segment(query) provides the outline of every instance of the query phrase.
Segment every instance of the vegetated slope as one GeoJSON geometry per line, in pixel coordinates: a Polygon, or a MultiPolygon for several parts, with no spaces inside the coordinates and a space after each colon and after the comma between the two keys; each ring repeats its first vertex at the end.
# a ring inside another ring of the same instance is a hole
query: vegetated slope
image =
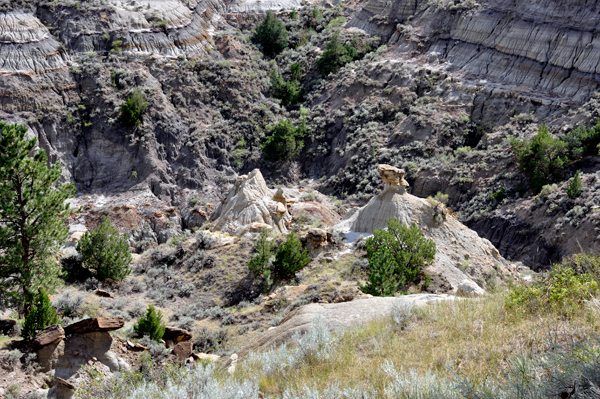
{"type": "Polygon", "coordinates": [[[461,220],[492,241],[504,255],[539,267],[584,247],[596,248],[593,211],[600,203],[594,196],[596,158],[569,167],[564,180],[579,167],[583,170],[584,192],[577,200],[565,200],[564,185],[557,186],[553,205],[543,205],[545,200],[528,199],[526,178],[517,170],[507,136],[529,137],[536,132],[539,120],[548,122],[553,133],[564,134],[581,122],[591,123],[597,115],[597,66],[600,53],[592,34],[598,14],[593,6],[582,2],[456,2],[436,1],[348,2],[329,9],[306,7],[295,13],[281,12],[289,34],[289,47],[270,64],[248,39],[253,22],[269,8],[277,10],[299,8],[299,2],[224,3],[217,1],[176,0],[127,2],[102,0],[83,2],[41,0],[32,2],[7,1],[2,7],[0,113],[2,119],[27,123],[52,158],[63,162],[65,179],[75,180],[80,192],[99,190],[107,192],[149,189],[169,202],[184,188],[192,189],[198,197],[213,199],[223,194],[237,173],[260,167],[268,179],[290,181],[315,178],[321,191],[359,203],[381,188],[374,166],[384,162],[405,168],[414,195],[427,196],[440,191],[450,194],[450,204],[461,220]],[[285,108],[273,97],[269,75],[275,66],[286,80],[294,63],[300,63],[303,74],[300,80],[309,134],[297,162],[264,162],[261,146],[270,125],[285,117],[298,118],[298,104],[285,108]],[[342,41],[356,47],[357,57],[338,72],[322,78],[316,61],[338,30],[342,41]],[[149,106],[138,127],[124,127],[120,120],[120,107],[138,87],[149,106]],[[501,190],[505,198],[488,196],[501,190]]]}

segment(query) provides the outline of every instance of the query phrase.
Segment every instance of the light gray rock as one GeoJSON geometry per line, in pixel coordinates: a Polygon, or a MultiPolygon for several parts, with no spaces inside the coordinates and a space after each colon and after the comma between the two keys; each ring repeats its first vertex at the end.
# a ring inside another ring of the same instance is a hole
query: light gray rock
{"type": "Polygon", "coordinates": [[[485,294],[485,290],[484,290],[471,280],[464,280],[457,286],[457,293],[462,295],[469,296],[480,296],[485,294]]]}
{"type": "Polygon", "coordinates": [[[313,322],[317,317],[321,317],[325,324],[332,330],[340,330],[377,319],[389,317],[392,305],[399,300],[417,306],[421,306],[438,301],[455,300],[454,296],[449,295],[417,294],[396,297],[374,297],[332,304],[320,304],[316,303],[303,306],[287,315],[277,327],[269,330],[256,338],[238,352],[238,357],[243,357],[251,351],[267,350],[291,339],[294,334],[308,332],[313,326],[313,322]]]}

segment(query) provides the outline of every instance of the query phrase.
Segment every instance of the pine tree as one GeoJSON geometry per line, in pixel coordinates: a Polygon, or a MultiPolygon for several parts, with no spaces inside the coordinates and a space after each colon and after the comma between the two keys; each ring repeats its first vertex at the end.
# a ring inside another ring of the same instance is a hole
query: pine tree
{"type": "Polygon", "coordinates": [[[154,306],[150,304],[147,310],[146,317],[141,317],[138,321],[134,326],[134,330],[139,337],[147,336],[154,341],[159,342],[162,338],[164,334],[165,330],[165,326],[162,322],[162,313],[156,310],[154,306]]]}
{"type": "Polygon", "coordinates": [[[43,149],[35,150],[36,138],[27,139],[27,126],[0,122],[0,225],[0,250],[2,254],[0,262],[0,307],[17,307],[21,315],[27,316],[40,287],[51,293],[59,282],[60,268],[55,257],[59,246],[68,238],[68,228],[65,223],[65,219],[69,212],[69,205],[65,203],[66,199],[74,194],[74,186],[70,184],[56,185],[61,173],[60,162],[47,167],[48,157],[43,149]]]}
{"type": "Polygon", "coordinates": [[[38,333],[47,327],[58,323],[59,321],[58,315],[52,304],[46,291],[42,287],[35,298],[35,301],[23,324],[22,337],[28,342],[32,341],[38,333]]]}
{"type": "Polygon", "coordinates": [[[103,281],[110,279],[116,281],[120,281],[130,274],[131,270],[129,266],[132,259],[128,242],[126,238],[120,235],[112,225],[109,218],[105,217],[98,227],[94,230],[86,232],[77,245],[77,251],[82,255],[84,267],[88,269],[98,280],[103,281]]]}
{"type": "Polygon", "coordinates": [[[424,238],[420,229],[415,225],[408,227],[403,225],[397,220],[393,218],[388,221],[388,229],[375,230],[373,236],[367,239],[366,244],[369,261],[369,267],[367,283],[360,287],[363,292],[378,296],[390,296],[402,291],[406,284],[417,281],[423,272],[423,268],[433,261],[436,251],[436,244],[431,240],[424,238]]]}
{"type": "Polygon", "coordinates": [[[276,279],[281,280],[288,278],[293,277],[295,273],[301,270],[309,264],[311,260],[306,250],[302,248],[302,244],[293,231],[287,236],[286,240],[278,247],[274,262],[273,263],[273,274],[276,279]]]}
{"type": "Polygon", "coordinates": [[[277,54],[287,47],[288,43],[288,33],[283,22],[274,15],[272,11],[268,11],[263,21],[256,27],[254,36],[252,37],[253,41],[261,45],[265,55],[269,57],[275,56],[277,54]]]}
{"type": "Polygon", "coordinates": [[[568,197],[572,199],[578,198],[581,194],[583,189],[583,186],[582,181],[580,177],[580,170],[578,170],[572,180],[568,183],[566,192],[568,197]]]}
{"type": "Polygon", "coordinates": [[[335,31],[331,36],[321,56],[317,61],[318,67],[321,74],[325,76],[331,73],[336,73],[341,67],[357,58],[358,54],[355,48],[350,44],[343,44],[340,39],[339,31],[335,31]]]}
{"type": "Polygon", "coordinates": [[[268,232],[266,228],[263,228],[260,236],[255,245],[255,249],[256,253],[250,260],[248,264],[248,269],[253,273],[258,276],[263,275],[266,269],[268,268],[270,259],[273,255],[273,245],[268,239],[268,232]]]}

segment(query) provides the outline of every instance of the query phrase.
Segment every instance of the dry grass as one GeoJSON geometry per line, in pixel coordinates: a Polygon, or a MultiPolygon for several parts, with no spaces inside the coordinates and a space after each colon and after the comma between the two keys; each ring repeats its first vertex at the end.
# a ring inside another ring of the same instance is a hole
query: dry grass
{"type": "MultiPolygon", "coordinates": [[[[508,365],[507,360],[516,355],[527,353],[539,353],[549,350],[552,343],[567,344],[573,339],[578,340],[597,332],[598,326],[585,310],[569,319],[562,318],[552,314],[531,316],[521,315],[507,315],[503,306],[506,292],[499,292],[482,299],[470,299],[436,304],[418,310],[408,331],[396,331],[391,320],[379,321],[345,332],[330,360],[314,363],[309,362],[293,370],[283,370],[259,380],[261,388],[265,393],[280,394],[287,388],[298,389],[308,384],[324,387],[336,381],[344,386],[353,387],[363,386],[372,392],[382,392],[389,379],[381,367],[385,360],[391,360],[398,368],[413,369],[421,374],[431,370],[442,376],[454,379],[453,371],[477,384],[488,378],[501,378],[508,365]]],[[[249,370],[241,370],[240,376],[248,375],[249,370]]]]}

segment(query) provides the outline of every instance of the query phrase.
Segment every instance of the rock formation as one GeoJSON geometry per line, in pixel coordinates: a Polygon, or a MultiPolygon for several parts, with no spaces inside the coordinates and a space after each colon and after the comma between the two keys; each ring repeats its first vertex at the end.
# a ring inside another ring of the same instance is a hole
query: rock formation
{"type": "MultiPolygon", "coordinates": [[[[374,230],[386,228],[389,219],[395,218],[405,225],[416,224],[423,232],[426,237],[435,241],[437,250],[433,264],[426,269],[426,273],[433,277],[438,276],[443,281],[438,288],[441,292],[448,291],[456,292],[462,283],[465,287],[486,286],[488,280],[496,278],[503,279],[515,274],[514,266],[508,263],[488,240],[480,238],[476,233],[465,226],[449,213],[443,204],[433,199],[425,200],[407,193],[405,189],[407,185],[403,178],[405,172],[387,165],[379,165],[378,170],[387,184],[383,192],[371,199],[368,204],[358,210],[336,226],[337,230],[346,233],[351,239],[359,233],[372,234],[374,230]]],[[[469,291],[481,292],[473,288],[469,291]]]]}
{"type": "Polygon", "coordinates": [[[259,169],[255,169],[247,175],[240,176],[222,204],[218,207],[213,216],[215,229],[230,232],[239,232],[242,227],[251,225],[255,223],[262,223],[270,226],[279,232],[286,233],[292,219],[287,209],[286,199],[282,189],[276,191],[269,189],[259,169]]]}
{"type": "Polygon", "coordinates": [[[303,306],[288,314],[278,326],[264,333],[242,348],[238,354],[241,358],[252,351],[268,350],[289,340],[294,334],[307,332],[312,328],[317,317],[321,317],[325,324],[332,330],[338,330],[389,316],[392,305],[397,302],[405,302],[417,306],[421,306],[443,300],[454,300],[455,296],[447,295],[421,294],[414,294],[397,297],[374,297],[333,304],[311,304],[303,306]]]}

